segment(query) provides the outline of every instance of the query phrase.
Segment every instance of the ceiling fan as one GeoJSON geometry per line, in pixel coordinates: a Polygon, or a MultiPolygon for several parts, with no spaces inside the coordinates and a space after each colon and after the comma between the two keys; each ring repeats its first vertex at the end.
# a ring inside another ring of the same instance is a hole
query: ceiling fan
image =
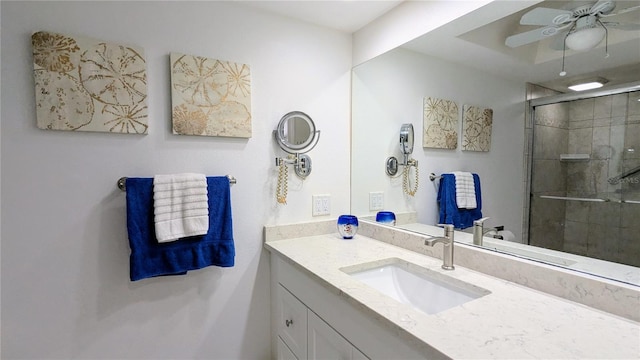
{"type": "Polygon", "coordinates": [[[595,2],[589,2],[568,10],[539,7],[524,14],[519,23],[523,25],[539,25],[544,27],[506,37],[505,45],[514,48],[535,42],[552,36],[561,35],[553,48],[560,50],[567,48],[578,51],[585,51],[596,47],[607,35],[608,29],[629,30],[640,30],[640,24],[603,21],[608,18],[640,9],[640,5],[633,6],[614,12],[616,5],[614,0],[599,0],[595,2]]]}

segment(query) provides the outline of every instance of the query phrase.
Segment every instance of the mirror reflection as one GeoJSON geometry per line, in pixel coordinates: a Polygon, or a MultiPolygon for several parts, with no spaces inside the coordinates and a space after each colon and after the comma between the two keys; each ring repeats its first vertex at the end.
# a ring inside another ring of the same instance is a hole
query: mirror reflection
{"type": "MultiPolygon", "coordinates": [[[[544,39],[512,48],[504,44],[507,37],[533,29],[531,25],[519,25],[521,17],[538,7],[566,10],[578,2],[544,1],[531,6],[531,2],[490,4],[406,44],[354,68],[352,100],[352,214],[375,217],[377,210],[370,207],[371,194],[383,193],[383,209],[398,214],[397,226],[436,236],[443,230],[433,226],[438,220],[437,196],[439,181],[427,181],[413,197],[403,193],[401,179],[386,176],[384,160],[391,154],[403,158],[397,143],[397,129],[404,123],[412,123],[416,133],[413,158],[420,162],[421,179],[428,179],[428,175],[465,171],[478,174],[482,187],[482,211],[485,229],[500,228],[514,236],[507,240],[494,239],[492,233],[485,233],[484,247],[634,284],[640,285],[640,225],[636,221],[640,214],[640,133],[640,104],[638,92],[626,92],[571,101],[562,98],[562,93],[573,93],[567,87],[579,81],[595,77],[606,79],[605,89],[640,81],[640,31],[609,31],[607,42],[585,51],[557,50],[557,39],[544,39]],[[457,104],[457,142],[455,148],[425,147],[425,102],[427,98],[443,99],[457,104]],[[493,109],[490,146],[487,152],[462,150],[462,112],[465,105],[493,109]],[[526,100],[549,98],[558,96],[557,101],[530,107],[526,100]],[[564,64],[565,77],[559,76],[564,64]]],[[[640,11],[630,11],[616,17],[616,21],[638,23],[640,11]]],[[[455,240],[473,244],[471,226],[462,234],[455,240]]],[[[617,1],[613,12],[630,8],[638,3],[617,1]]]]}
{"type": "Polygon", "coordinates": [[[533,143],[531,165],[528,243],[532,245],[634,266],[640,266],[640,258],[636,244],[640,238],[634,224],[640,215],[640,157],[636,150],[640,151],[640,138],[636,132],[640,118],[640,91],[538,106],[534,108],[533,143]]]}

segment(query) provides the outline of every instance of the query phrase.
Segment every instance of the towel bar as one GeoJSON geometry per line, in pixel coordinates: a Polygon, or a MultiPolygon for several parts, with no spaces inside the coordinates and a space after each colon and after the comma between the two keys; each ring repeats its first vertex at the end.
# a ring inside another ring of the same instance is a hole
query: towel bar
{"type": "MultiPolygon", "coordinates": [[[[117,184],[118,188],[123,191],[126,191],[126,183],[127,177],[120,177],[122,178],[118,179],[117,184]]],[[[233,185],[237,183],[237,181],[235,177],[228,175],[227,176],[229,179],[230,184],[233,185]]]]}
{"type": "Polygon", "coordinates": [[[431,173],[429,176],[429,178],[431,181],[435,181],[437,179],[441,178],[441,175],[437,175],[436,177],[435,173],[431,173]]]}

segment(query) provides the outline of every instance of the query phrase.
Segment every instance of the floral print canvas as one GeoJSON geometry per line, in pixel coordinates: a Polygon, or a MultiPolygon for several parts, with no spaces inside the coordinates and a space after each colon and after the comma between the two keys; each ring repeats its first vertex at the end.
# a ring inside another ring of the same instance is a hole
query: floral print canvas
{"type": "Polygon", "coordinates": [[[250,138],[252,134],[251,113],[251,94],[250,69],[248,65],[196,56],[174,53],[170,53],[171,71],[173,134],[250,138]]]}
{"type": "Polygon", "coordinates": [[[42,129],[77,131],[90,131],[135,134],[146,134],[148,129],[146,64],[142,48],[115,44],[93,39],[41,31],[32,35],[37,126],[42,129]]]}
{"type": "Polygon", "coordinates": [[[458,136],[458,105],[453,101],[429,97],[424,98],[423,123],[423,147],[428,148],[456,149],[458,136]]]}
{"type": "Polygon", "coordinates": [[[468,105],[464,105],[463,110],[463,138],[462,149],[470,151],[481,151],[486,152],[490,150],[491,140],[492,124],[493,110],[488,108],[484,108],[468,105]]]}

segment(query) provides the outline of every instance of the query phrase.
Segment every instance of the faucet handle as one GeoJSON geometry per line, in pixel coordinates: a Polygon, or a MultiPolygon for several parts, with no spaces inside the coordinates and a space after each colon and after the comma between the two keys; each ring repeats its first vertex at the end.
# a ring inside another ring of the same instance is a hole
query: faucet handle
{"type": "Polygon", "coordinates": [[[476,225],[482,225],[484,221],[487,221],[485,220],[490,219],[490,217],[484,217],[474,221],[473,224],[476,225]]]}
{"type": "Polygon", "coordinates": [[[444,236],[448,238],[452,241],[453,241],[454,227],[454,225],[452,224],[438,224],[436,225],[444,227],[444,236]]]}

